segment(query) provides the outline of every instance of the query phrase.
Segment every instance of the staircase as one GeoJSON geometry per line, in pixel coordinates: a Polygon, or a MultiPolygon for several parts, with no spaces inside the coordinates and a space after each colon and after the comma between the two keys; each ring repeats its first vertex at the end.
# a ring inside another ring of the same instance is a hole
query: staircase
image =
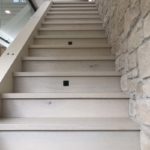
{"type": "Polygon", "coordinates": [[[29,48],[29,56],[22,59],[22,72],[14,72],[14,89],[13,93],[6,93],[2,95],[3,102],[2,105],[3,110],[0,122],[0,149],[3,150],[50,150],[140,150],[139,133],[139,127],[132,121],[128,118],[128,97],[123,94],[120,87],[120,74],[115,71],[114,57],[110,51],[111,48],[107,40],[98,11],[96,4],[92,2],[53,2],[52,6],[50,7],[38,32],[29,48]]]}

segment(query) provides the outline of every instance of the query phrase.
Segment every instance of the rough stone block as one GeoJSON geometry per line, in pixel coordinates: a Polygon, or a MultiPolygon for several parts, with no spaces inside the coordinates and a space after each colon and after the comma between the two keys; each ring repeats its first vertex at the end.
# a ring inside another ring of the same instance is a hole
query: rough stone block
{"type": "Polygon", "coordinates": [[[142,124],[149,125],[150,125],[150,99],[139,99],[141,100],[137,100],[137,115],[136,113],[138,121],[142,123],[142,124]]]}
{"type": "Polygon", "coordinates": [[[132,53],[128,55],[128,63],[129,61],[128,65],[129,63],[129,68],[130,70],[136,68],[137,64],[137,52],[136,51],[132,52],[132,53]]]}
{"type": "Polygon", "coordinates": [[[138,52],[138,58],[139,70],[139,74],[141,78],[143,78],[150,77],[150,40],[148,41],[146,41],[143,45],[139,47],[138,52]]]}
{"type": "Polygon", "coordinates": [[[126,73],[128,69],[128,60],[127,62],[128,58],[127,60],[128,54],[126,53],[124,54],[123,54],[116,58],[115,64],[116,64],[117,71],[125,70],[122,72],[126,73]]]}
{"type": "Polygon", "coordinates": [[[130,95],[132,96],[137,94],[137,87],[139,80],[140,79],[136,78],[134,79],[128,79],[128,90],[130,95]]]}
{"type": "Polygon", "coordinates": [[[118,35],[121,35],[123,33],[124,29],[124,18],[121,18],[118,22],[117,26],[118,30],[117,28],[118,32],[118,35]]]}
{"type": "Polygon", "coordinates": [[[145,81],[139,85],[138,84],[139,90],[140,91],[138,91],[140,96],[143,97],[149,97],[150,99],[150,79],[149,79],[145,81]]]}
{"type": "Polygon", "coordinates": [[[122,70],[121,69],[121,61],[122,57],[121,59],[122,56],[118,56],[120,57],[117,57],[115,63],[117,72],[118,71],[122,70]]]}
{"type": "Polygon", "coordinates": [[[148,0],[141,0],[141,6],[142,16],[148,15],[147,14],[150,10],[150,1],[148,0]]]}
{"type": "Polygon", "coordinates": [[[128,73],[128,78],[130,79],[137,78],[139,73],[138,72],[138,68],[136,68],[134,69],[129,72],[128,73]]]}
{"type": "MultiPolygon", "coordinates": [[[[146,135],[148,134],[144,132],[146,131],[141,131],[140,138],[141,136],[141,150],[150,150],[150,136],[148,135],[146,135]]],[[[150,129],[149,128],[149,130],[150,130],[150,129]]]]}
{"type": "Polygon", "coordinates": [[[136,101],[132,99],[130,99],[129,102],[129,114],[132,118],[136,118],[136,108],[137,104],[136,106],[136,101]]]}
{"type": "Polygon", "coordinates": [[[138,48],[142,42],[144,38],[143,31],[142,20],[139,20],[139,21],[134,28],[131,33],[128,39],[128,48],[129,52],[131,52],[138,48]]]}
{"type": "Polygon", "coordinates": [[[139,0],[134,0],[130,1],[130,6],[127,10],[125,14],[125,25],[124,23],[125,26],[124,27],[126,37],[132,29],[133,25],[134,26],[138,19],[140,15],[140,4],[139,0]]]}
{"type": "MultiPolygon", "coordinates": [[[[146,38],[150,37],[150,12],[148,16],[147,14],[147,16],[144,20],[144,38],[146,38]]],[[[149,9],[150,9],[150,8],[149,7],[149,9]]]]}
{"type": "Polygon", "coordinates": [[[124,27],[124,33],[126,38],[127,36],[128,35],[131,28],[131,23],[130,14],[131,16],[130,12],[130,8],[128,8],[126,12],[124,18],[125,16],[124,27]]]}
{"type": "Polygon", "coordinates": [[[122,91],[127,92],[128,90],[128,79],[126,74],[122,76],[121,79],[121,87],[122,91]]]}
{"type": "Polygon", "coordinates": [[[122,74],[126,74],[127,73],[129,69],[128,64],[128,53],[124,53],[126,54],[123,54],[122,63],[121,61],[122,70],[122,74]]]}
{"type": "Polygon", "coordinates": [[[124,53],[128,51],[128,40],[126,38],[122,43],[122,49],[124,53]]]}

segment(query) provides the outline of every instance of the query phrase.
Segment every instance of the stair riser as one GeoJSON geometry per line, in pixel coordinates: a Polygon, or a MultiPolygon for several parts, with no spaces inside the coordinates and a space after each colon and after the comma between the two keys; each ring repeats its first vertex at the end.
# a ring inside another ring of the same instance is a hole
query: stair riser
{"type": "Polygon", "coordinates": [[[63,31],[59,30],[61,31],[57,30],[56,31],[50,30],[39,30],[39,35],[43,35],[56,36],[60,36],[64,35],[65,36],[63,37],[72,35],[77,36],[86,37],[86,36],[90,37],[91,36],[103,37],[107,36],[105,35],[105,31],[104,30],[98,31],[82,31],[84,30],[78,31],[80,30],[75,31],[71,30],[73,31],[66,31],[68,30],[65,31],[61,30],[63,31]]]}
{"type": "Polygon", "coordinates": [[[95,5],[95,2],[91,2],[81,1],[80,0],[76,1],[69,1],[71,0],[61,1],[56,0],[54,1],[52,6],[57,6],[62,5],[60,6],[71,5],[81,5],[79,6],[84,5],[95,5]]]}
{"type": "Polygon", "coordinates": [[[83,23],[89,22],[93,22],[91,21],[99,23],[102,21],[98,21],[97,22],[98,18],[72,18],[74,19],[70,18],[61,18],[63,19],[59,18],[51,18],[47,17],[46,19],[45,17],[45,22],[58,23],[63,23],[61,22],[69,23],[73,23],[80,22],[78,23],[82,22],[80,23],[85,22],[83,23]]]}
{"type": "Polygon", "coordinates": [[[1,145],[1,149],[4,150],[20,150],[21,147],[21,150],[42,150],[40,149],[49,150],[51,149],[56,150],[70,150],[68,149],[74,150],[78,149],[79,150],[93,150],[91,149],[98,150],[140,150],[139,139],[139,132],[127,131],[128,132],[118,131],[115,132],[111,131],[85,132],[77,131],[79,132],[73,132],[69,131],[65,132],[61,132],[41,131],[42,132],[34,131],[27,131],[29,132],[21,131],[19,132],[15,131],[11,132],[3,131],[5,132],[0,132],[1,145]]]}
{"type": "Polygon", "coordinates": [[[100,16],[98,15],[74,15],[70,16],[69,14],[63,15],[59,14],[61,15],[50,15],[46,16],[52,19],[55,19],[60,18],[58,19],[62,18],[63,19],[64,18],[77,19],[79,18],[80,20],[81,18],[94,19],[95,18],[100,19],[100,16]]]}
{"type": "Polygon", "coordinates": [[[75,5],[69,4],[71,5],[67,4],[69,5],[65,4],[67,5],[52,5],[51,8],[93,8],[94,7],[95,9],[96,5],[86,4],[87,5],[83,4],[79,4],[81,5],[77,4],[75,5]]]}
{"type": "Polygon", "coordinates": [[[48,56],[55,57],[59,57],[59,58],[68,56],[69,57],[73,56],[76,57],[87,57],[91,56],[91,57],[104,55],[107,56],[105,55],[110,55],[110,49],[108,48],[104,49],[106,48],[100,49],[42,49],[30,48],[29,53],[30,56],[45,56],[50,57],[48,56]]]}
{"type": "Polygon", "coordinates": [[[60,14],[65,15],[63,14],[74,15],[79,14],[84,15],[82,14],[91,15],[99,15],[98,11],[69,11],[69,14],[68,11],[50,11],[52,12],[48,12],[47,15],[58,14],[60,14]]]}
{"type": "Polygon", "coordinates": [[[18,76],[14,78],[14,92],[22,92],[20,93],[28,92],[26,93],[35,92],[74,92],[72,93],[80,92],[78,93],[85,92],[120,92],[120,77],[38,77],[32,76],[34,77],[28,76],[18,76]],[[63,81],[67,81],[66,80],[70,82],[70,85],[68,86],[63,86],[63,81]]]}
{"type": "Polygon", "coordinates": [[[91,47],[95,47],[108,46],[107,39],[103,38],[105,39],[68,39],[70,38],[66,39],[52,39],[48,38],[50,39],[46,38],[35,38],[34,43],[34,44],[41,45],[46,45],[57,46],[55,45],[60,46],[64,46],[68,47],[77,46],[89,47],[87,46],[91,47]],[[70,44],[67,42],[72,42],[72,45],[68,45],[70,44]]]}
{"type": "Polygon", "coordinates": [[[106,71],[115,70],[115,65],[114,61],[109,60],[103,61],[50,61],[46,60],[48,61],[28,60],[24,60],[23,63],[23,71],[32,72],[43,72],[41,71],[48,72],[46,71],[55,72],[87,72],[106,71]]]}
{"type": "Polygon", "coordinates": [[[85,24],[97,24],[95,23],[100,24],[102,25],[102,22],[100,20],[94,19],[85,19],[87,20],[79,19],[71,19],[73,20],[69,19],[67,19],[63,20],[60,19],[56,20],[51,20],[48,22],[49,21],[45,21],[45,23],[57,24],[57,23],[62,25],[63,24],[79,24],[79,25],[84,23],[85,24]]]}
{"type": "Polygon", "coordinates": [[[99,30],[103,29],[101,24],[69,24],[71,25],[67,24],[42,24],[42,27],[51,29],[52,31],[52,29],[55,30],[82,30],[80,29],[85,30],[99,30]]]}
{"type": "Polygon", "coordinates": [[[77,7],[73,8],[75,7],[69,8],[71,7],[67,8],[61,8],[51,7],[49,10],[49,12],[54,11],[52,12],[57,11],[68,11],[68,13],[71,11],[97,11],[98,10],[97,7],[78,7],[80,8],[77,7]]]}
{"type": "Polygon", "coordinates": [[[84,99],[70,99],[66,100],[54,99],[39,99],[41,100],[35,99],[20,99],[14,100],[16,99],[6,100],[6,98],[3,102],[3,117],[18,117],[16,118],[25,117],[29,118],[40,117],[48,118],[50,117],[59,118],[63,117],[65,118],[70,117],[68,118],[75,117],[81,118],[100,117],[104,118],[119,117],[128,117],[128,100],[124,99],[112,100],[114,99],[90,99],[92,100],[84,99]]]}

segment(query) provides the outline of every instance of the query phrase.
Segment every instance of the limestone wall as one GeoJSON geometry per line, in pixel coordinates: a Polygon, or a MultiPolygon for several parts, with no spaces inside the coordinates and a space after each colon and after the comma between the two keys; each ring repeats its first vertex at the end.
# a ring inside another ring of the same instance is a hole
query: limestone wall
{"type": "Polygon", "coordinates": [[[99,4],[99,11],[104,22],[104,26],[106,29],[109,39],[109,41],[112,46],[112,51],[116,56],[116,70],[122,73],[121,83],[121,87],[123,91],[127,93],[130,97],[130,116],[141,124],[142,129],[141,136],[142,146],[142,150],[150,150],[150,132],[150,128],[147,127],[150,125],[150,0],[96,0],[99,4]]]}

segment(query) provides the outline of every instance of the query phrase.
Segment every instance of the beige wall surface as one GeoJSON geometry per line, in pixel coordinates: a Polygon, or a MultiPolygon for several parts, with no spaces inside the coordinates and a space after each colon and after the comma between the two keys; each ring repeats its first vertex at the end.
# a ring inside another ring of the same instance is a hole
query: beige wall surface
{"type": "MultiPolygon", "coordinates": [[[[150,112],[150,70],[150,1],[146,0],[96,0],[99,4],[99,11],[102,18],[104,22],[104,27],[106,28],[108,37],[110,42],[112,46],[112,51],[116,56],[116,69],[122,73],[121,84],[122,90],[127,93],[130,97],[130,115],[137,121],[141,124],[146,125],[150,125],[150,118],[149,120],[150,112]]],[[[150,135],[145,128],[141,134],[141,140],[143,144],[142,146],[142,150],[150,150],[150,135]]]]}

